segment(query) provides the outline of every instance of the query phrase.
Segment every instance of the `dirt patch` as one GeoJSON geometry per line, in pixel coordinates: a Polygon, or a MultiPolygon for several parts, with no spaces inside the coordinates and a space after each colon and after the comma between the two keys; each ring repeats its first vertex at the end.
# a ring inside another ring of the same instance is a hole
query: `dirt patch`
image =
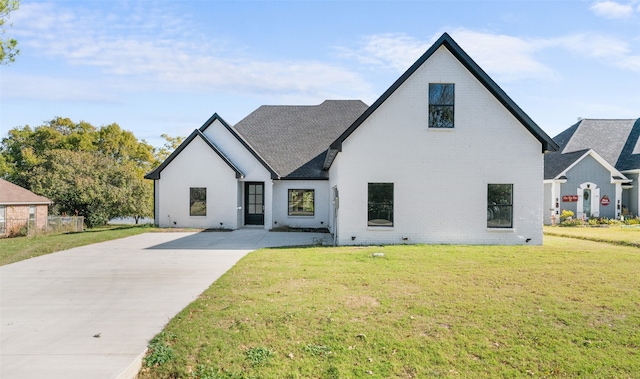
{"type": "Polygon", "coordinates": [[[379,301],[375,298],[368,296],[349,296],[345,298],[344,304],[348,307],[351,308],[376,307],[380,305],[379,301]]]}

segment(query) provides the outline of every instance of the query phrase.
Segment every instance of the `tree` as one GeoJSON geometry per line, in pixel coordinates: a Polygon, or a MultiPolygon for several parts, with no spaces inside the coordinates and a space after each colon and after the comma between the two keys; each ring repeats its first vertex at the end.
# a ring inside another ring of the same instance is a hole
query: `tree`
{"type": "Polygon", "coordinates": [[[12,38],[8,39],[4,38],[5,31],[4,26],[6,21],[9,17],[10,12],[17,10],[19,7],[19,0],[0,0],[0,64],[7,64],[15,61],[15,57],[19,54],[19,49],[17,49],[17,40],[12,38]]]}
{"type": "Polygon", "coordinates": [[[163,161],[167,159],[172,152],[179,147],[180,144],[184,141],[185,137],[172,137],[166,134],[162,134],[161,137],[166,141],[163,147],[154,149],[155,162],[155,166],[160,165],[163,161]]]}
{"type": "Polygon", "coordinates": [[[122,129],[115,123],[97,128],[86,122],[76,123],[67,118],[58,117],[35,128],[27,126],[12,128],[0,144],[0,176],[53,200],[55,205],[50,210],[55,214],[78,214],[86,217],[88,225],[95,226],[103,224],[114,217],[133,217],[137,221],[142,217],[153,216],[153,182],[144,179],[144,174],[150,171],[155,162],[154,148],[144,141],[140,141],[130,132],[122,129]]]}

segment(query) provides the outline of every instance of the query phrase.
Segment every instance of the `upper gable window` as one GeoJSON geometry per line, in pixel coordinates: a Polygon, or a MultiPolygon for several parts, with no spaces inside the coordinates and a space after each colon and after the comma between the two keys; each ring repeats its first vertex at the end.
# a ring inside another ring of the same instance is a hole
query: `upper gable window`
{"type": "Polygon", "coordinates": [[[455,85],[451,83],[429,83],[429,128],[454,128],[454,113],[455,85]]]}

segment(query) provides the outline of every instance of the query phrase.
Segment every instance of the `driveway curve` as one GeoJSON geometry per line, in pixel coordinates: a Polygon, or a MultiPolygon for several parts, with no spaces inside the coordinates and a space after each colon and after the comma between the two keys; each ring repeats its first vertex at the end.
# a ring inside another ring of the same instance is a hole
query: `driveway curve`
{"type": "Polygon", "coordinates": [[[198,296],[247,253],[262,247],[305,245],[330,241],[329,234],[307,233],[282,233],[268,232],[262,229],[243,229],[231,232],[173,233],[149,233],[72,249],[0,267],[0,379],[59,378],[134,378],[140,367],[141,360],[149,340],[163,329],[167,322],[198,296]]]}

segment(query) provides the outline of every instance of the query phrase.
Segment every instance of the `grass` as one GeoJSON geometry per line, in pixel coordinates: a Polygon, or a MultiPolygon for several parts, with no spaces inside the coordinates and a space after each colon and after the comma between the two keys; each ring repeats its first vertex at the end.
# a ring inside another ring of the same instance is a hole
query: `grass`
{"type": "Polygon", "coordinates": [[[0,265],[4,265],[39,256],[76,247],[130,236],[147,232],[154,230],[152,225],[121,225],[119,226],[108,226],[101,228],[96,228],[81,232],[77,232],[57,234],[51,234],[11,238],[4,238],[0,239],[0,265]]]}
{"type": "Polygon", "coordinates": [[[558,236],[581,239],[627,246],[640,247],[640,226],[612,225],[605,227],[571,227],[545,226],[544,231],[545,235],[558,236]]]}
{"type": "Polygon", "coordinates": [[[346,378],[505,377],[635,377],[640,370],[640,301],[637,274],[640,270],[640,249],[589,241],[546,236],[544,246],[411,246],[263,249],[249,254],[171,321],[154,342],[172,351],[171,358],[160,364],[150,364],[139,373],[140,378],[346,378]]]}

